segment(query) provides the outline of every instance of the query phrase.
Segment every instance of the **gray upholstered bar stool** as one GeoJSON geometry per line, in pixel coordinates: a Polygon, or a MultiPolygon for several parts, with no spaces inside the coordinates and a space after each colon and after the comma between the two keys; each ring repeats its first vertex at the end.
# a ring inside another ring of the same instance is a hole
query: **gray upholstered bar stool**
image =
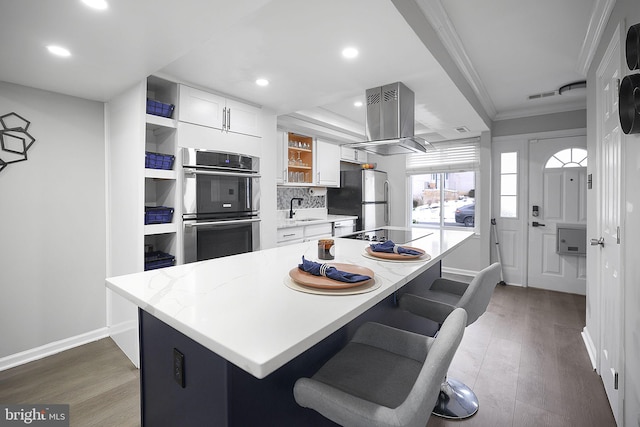
{"type": "Polygon", "coordinates": [[[437,337],[433,338],[371,322],[363,324],[356,332],[352,340],[334,356],[311,378],[301,378],[296,381],[293,392],[296,401],[300,406],[313,409],[325,417],[343,426],[409,426],[424,427],[431,414],[431,409],[437,400],[441,384],[464,333],[467,315],[463,308],[453,311],[445,320],[437,337]]]}
{"type": "MultiPolygon", "coordinates": [[[[399,302],[400,307],[412,313],[429,319],[441,324],[448,315],[457,308],[463,308],[468,312],[467,325],[473,324],[486,310],[495,287],[500,280],[500,263],[494,263],[479,272],[469,284],[442,278],[436,279],[429,290],[425,291],[422,296],[407,294],[401,296],[399,302]]],[[[468,418],[476,413],[479,405],[477,397],[470,388],[463,383],[454,379],[448,378],[442,385],[438,400],[433,410],[434,414],[445,418],[456,419],[468,418]]]]}

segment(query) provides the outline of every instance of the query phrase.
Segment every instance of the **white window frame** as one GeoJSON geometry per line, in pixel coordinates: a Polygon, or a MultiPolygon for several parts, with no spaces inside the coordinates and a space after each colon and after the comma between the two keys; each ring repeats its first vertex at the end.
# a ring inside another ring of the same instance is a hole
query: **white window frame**
{"type": "MultiPolygon", "coordinates": [[[[406,166],[408,185],[407,192],[412,193],[412,179],[413,175],[439,174],[441,183],[440,194],[441,206],[443,206],[444,194],[444,175],[448,173],[474,172],[475,189],[477,193],[480,176],[480,137],[434,142],[431,142],[432,148],[424,154],[412,154],[407,156],[406,166]]],[[[444,224],[443,208],[440,208],[439,225],[429,224],[419,225],[410,223],[409,226],[416,226],[430,228],[461,229],[457,226],[448,226],[444,224]]],[[[413,196],[409,193],[409,212],[413,212],[413,196]]],[[[474,211],[479,212],[480,207],[478,198],[474,197],[476,207],[474,211]]],[[[478,226],[476,221],[472,230],[476,231],[478,226]]]]}
{"type": "Polygon", "coordinates": [[[516,150],[511,151],[505,151],[500,153],[499,175],[500,179],[499,183],[497,183],[498,187],[498,193],[499,197],[498,202],[498,212],[500,218],[516,219],[519,218],[520,213],[519,204],[521,195],[519,193],[521,176],[520,165],[520,153],[516,150]],[[516,208],[514,216],[502,216],[502,196],[515,197],[515,206],[516,208]],[[502,177],[505,175],[516,175],[516,185],[515,183],[516,194],[503,194],[502,183],[502,177]],[[505,174],[502,161],[504,154],[516,154],[516,169],[515,173],[509,172],[505,174]]]}

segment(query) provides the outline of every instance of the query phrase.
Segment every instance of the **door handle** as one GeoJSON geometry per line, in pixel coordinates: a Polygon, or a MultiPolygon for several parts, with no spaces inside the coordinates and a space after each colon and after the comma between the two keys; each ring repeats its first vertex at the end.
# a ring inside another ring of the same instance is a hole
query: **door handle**
{"type": "Polygon", "coordinates": [[[540,227],[540,226],[544,227],[545,225],[545,224],[537,222],[538,221],[533,221],[532,224],[533,227],[540,227]]]}
{"type": "Polygon", "coordinates": [[[599,245],[602,247],[604,247],[604,239],[605,238],[601,237],[598,239],[592,239],[590,240],[590,244],[591,246],[595,246],[599,245]]]}

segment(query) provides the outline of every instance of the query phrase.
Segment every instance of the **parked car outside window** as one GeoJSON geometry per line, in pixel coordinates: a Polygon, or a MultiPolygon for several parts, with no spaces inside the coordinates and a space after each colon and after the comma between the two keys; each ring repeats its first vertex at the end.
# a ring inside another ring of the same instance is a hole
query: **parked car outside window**
{"type": "Polygon", "coordinates": [[[467,227],[473,227],[475,220],[475,204],[469,204],[456,209],[455,214],[455,219],[456,223],[460,223],[465,225],[467,227]]]}

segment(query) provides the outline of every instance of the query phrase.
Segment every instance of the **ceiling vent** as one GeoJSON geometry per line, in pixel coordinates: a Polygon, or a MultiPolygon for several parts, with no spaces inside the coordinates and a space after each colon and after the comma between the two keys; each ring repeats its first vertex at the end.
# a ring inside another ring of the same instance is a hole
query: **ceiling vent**
{"type": "Polygon", "coordinates": [[[528,96],[528,100],[532,100],[550,97],[553,96],[554,96],[558,93],[556,91],[552,91],[550,92],[546,92],[532,95],[528,96]]]}
{"type": "Polygon", "coordinates": [[[460,126],[462,127],[456,127],[455,130],[456,131],[459,133],[467,133],[471,131],[465,126],[460,126]]]}

